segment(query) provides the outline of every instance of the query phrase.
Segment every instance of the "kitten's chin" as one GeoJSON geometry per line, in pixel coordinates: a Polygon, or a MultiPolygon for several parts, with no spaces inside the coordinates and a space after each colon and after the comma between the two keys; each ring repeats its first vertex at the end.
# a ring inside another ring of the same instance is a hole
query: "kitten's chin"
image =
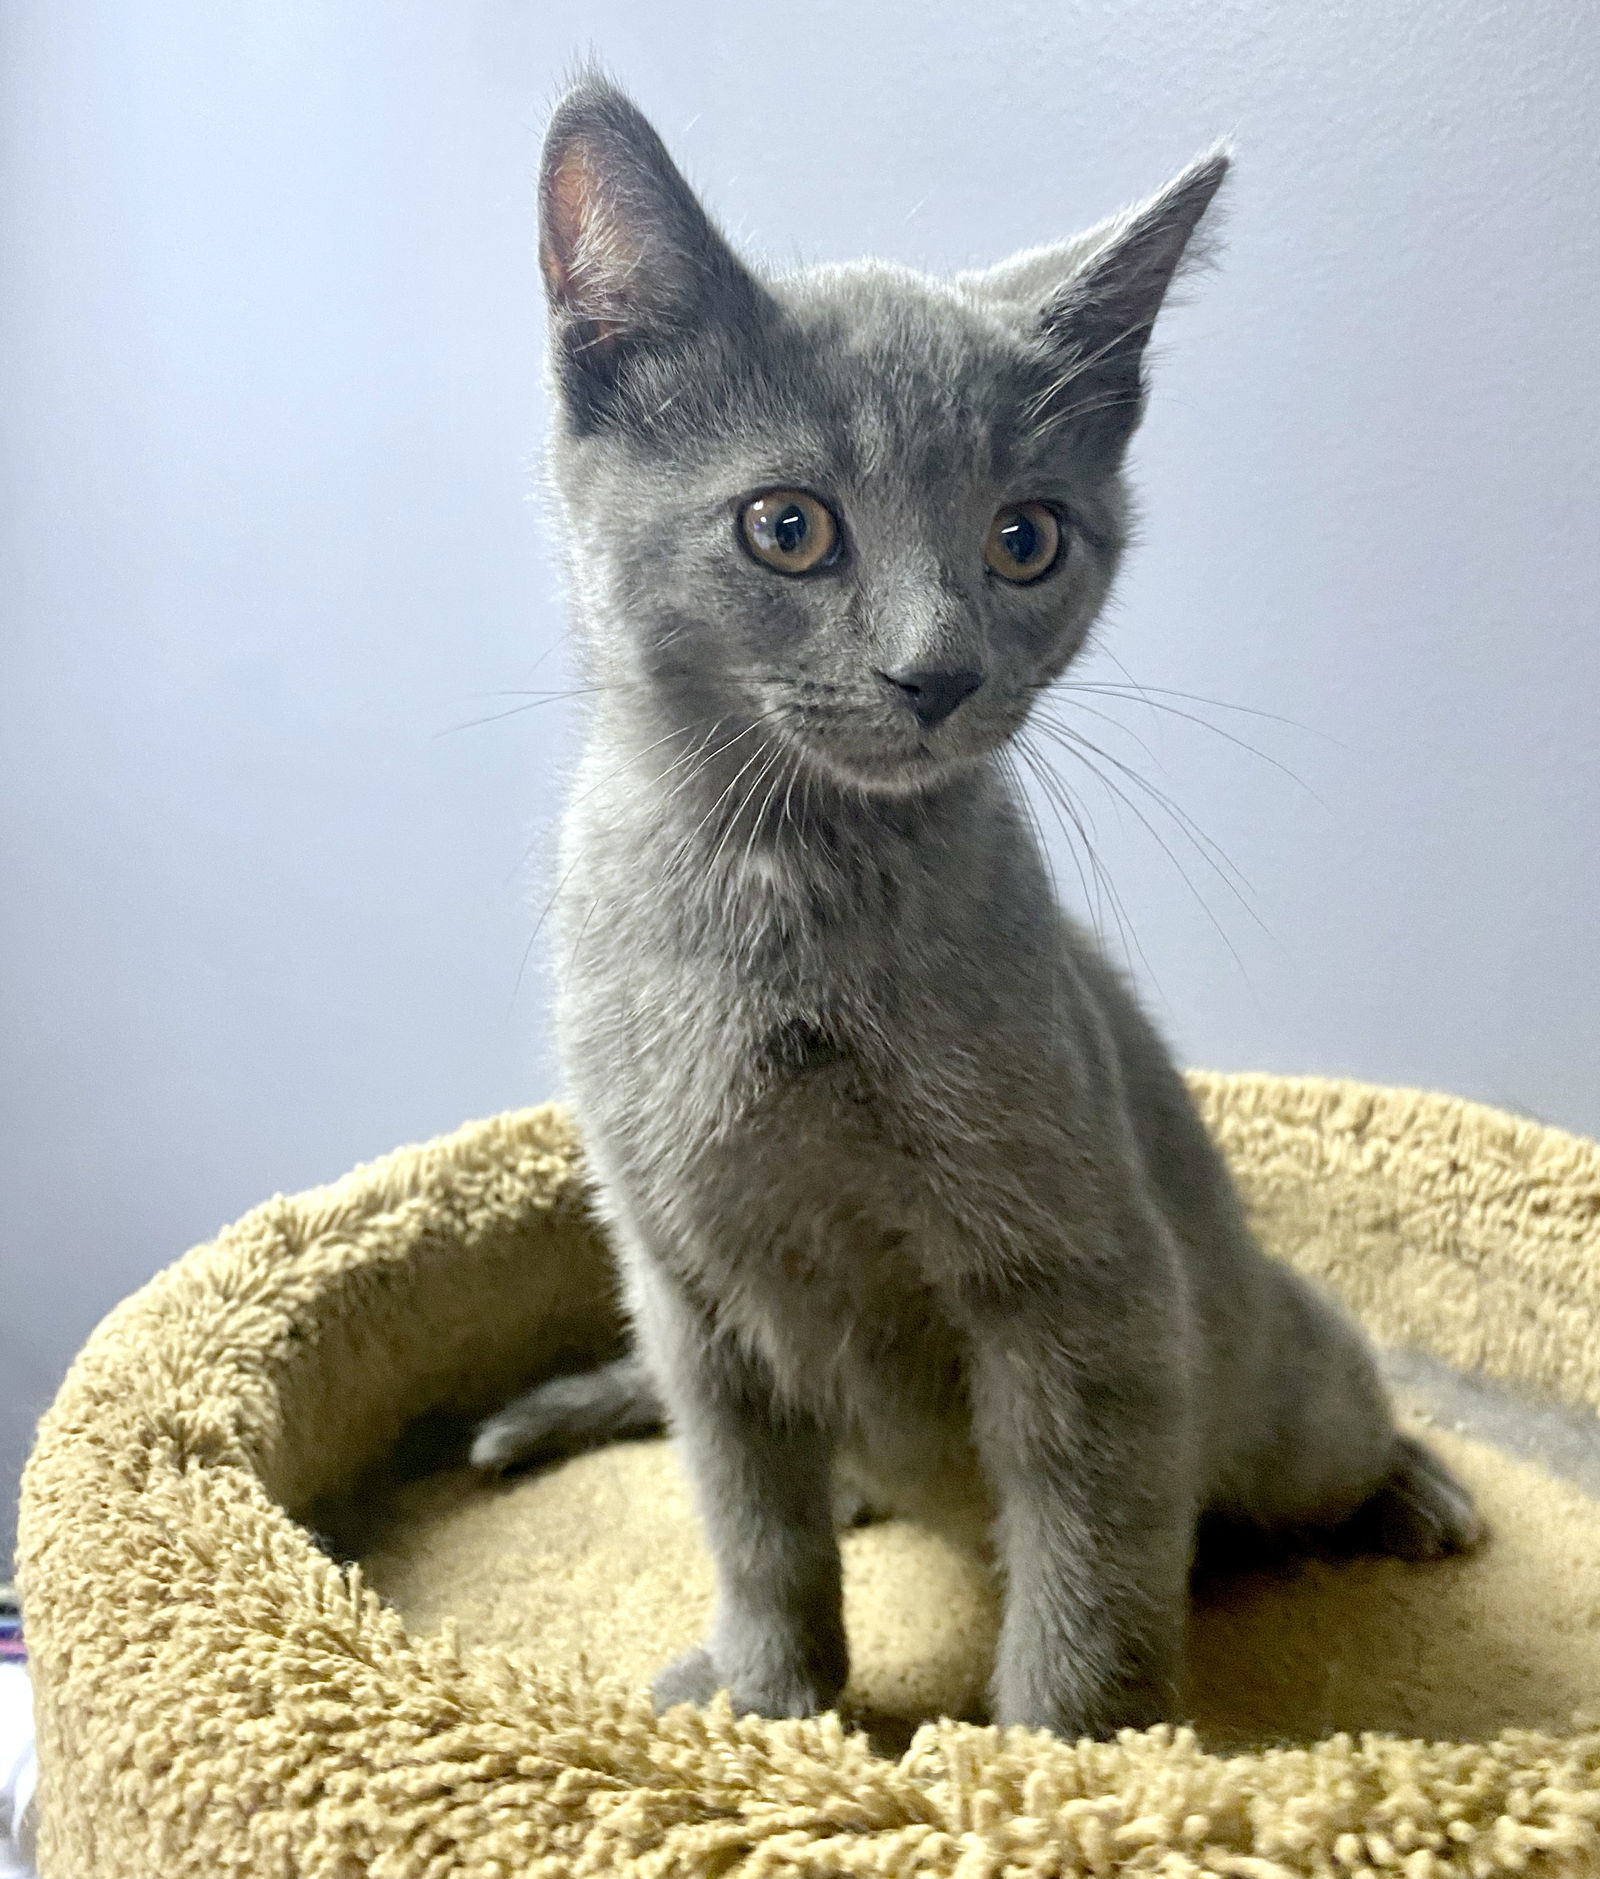
{"type": "Polygon", "coordinates": [[[856,792],[902,799],[928,794],[981,764],[987,752],[937,753],[925,750],[894,754],[880,751],[861,753],[809,742],[803,747],[809,764],[827,782],[856,792]]]}

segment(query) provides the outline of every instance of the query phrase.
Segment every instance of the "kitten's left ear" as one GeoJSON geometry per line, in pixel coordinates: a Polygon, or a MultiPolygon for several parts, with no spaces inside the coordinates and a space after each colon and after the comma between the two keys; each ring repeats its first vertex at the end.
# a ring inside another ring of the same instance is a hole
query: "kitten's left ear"
{"type": "Polygon", "coordinates": [[[625,94],[596,73],[576,84],[556,107],[545,139],[540,176],[540,261],[550,308],[558,380],[569,415],[583,428],[625,409],[622,391],[631,363],[646,353],[670,350],[712,325],[736,328],[759,318],[766,297],[710,220],[649,122],[625,94]]]}
{"type": "Polygon", "coordinates": [[[1063,353],[1066,367],[1053,394],[1036,414],[1042,422],[1080,420],[1086,434],[1110,454],[1119,454],[1141,417],[1145,390],[1142,361],[1153,326],[1175,278],[1210,259],[1202,222],[1229,169],[1229,154],[1220,147],[1200,157],[1154,197],[1068,243],[1028,251],[990,269],[957,276],[958,285],[1005,309],[1063,353]]]}

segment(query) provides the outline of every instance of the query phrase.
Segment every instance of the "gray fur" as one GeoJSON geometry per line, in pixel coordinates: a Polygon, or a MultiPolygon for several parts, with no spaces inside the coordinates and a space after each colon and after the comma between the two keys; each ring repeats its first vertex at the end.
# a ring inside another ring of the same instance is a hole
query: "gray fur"
{"type": "MultiPolygon", "coordinates": [[[[1476,1516],[1439,1464],[1399,1437],[1366,1343],[1340,1313],[1253,1245],[1233,1187],[1162,1044],[1123,981],[1061,911],[1005,762],[1006,744],[1083,644],[1116,571],[1127,528],[1122,456],[1142,409],[1144,342],[1226,165],[1213,153],[1145,205],[1072,244],[944,283],[876,262],[759,280],[725,245],[631,103],[594,80],[561,103],[546,141],[541,208],[560,420],[551,450],[592,711],[561,854],[558,1026],[566,1074],[642,1352],[687,1461],[717,1572],[717,1608],[706,1646],[661,1675],[656,1701],[701,1700],[725,1686],[741,1709],[795,1716],[830,1706],[846,1681],[835,1489],[993,1547],[1006,1592],[992,1703],[996,1719],[1079,1735],[1173,1716],[1197,1523],[1204,1512],[1258,1528],[1334,1527],[1357,1514],[1384,1547],[1419,1558],[1472,1542],[1476,1516]],[[835,565],[795,578],[759,564],[735,535],[741,501],[777,485],[815,492],[842,518],[846,550],[835,565]],[[1065,563],[1035,586],[1014,586],[985,571],[981,544],[998,506],[1051,502],[1069,522],[1065,563]],[[978,690],[930,730],[885,675],[909,668],[981,673],[978,690]]],[[[536,1392],[484,1428],[476,1457],[487,1467],[582,1439],[566,1404],[536,1392]]],[[[626,1368],[591,1403],[601,1437],[651,1395],[626,1368]]]]}

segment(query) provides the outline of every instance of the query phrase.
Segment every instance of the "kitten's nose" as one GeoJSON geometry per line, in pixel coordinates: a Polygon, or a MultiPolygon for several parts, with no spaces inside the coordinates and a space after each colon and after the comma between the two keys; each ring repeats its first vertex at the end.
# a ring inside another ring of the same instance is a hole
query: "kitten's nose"
{"type": "Polygon", "coordinates": [[[880,674],[886,681],[902,694],[921,724],[926,728],[933,728],[950,716],[983,682],[981,673],[968,670],[956,671],[916,669],[880,674]]]}

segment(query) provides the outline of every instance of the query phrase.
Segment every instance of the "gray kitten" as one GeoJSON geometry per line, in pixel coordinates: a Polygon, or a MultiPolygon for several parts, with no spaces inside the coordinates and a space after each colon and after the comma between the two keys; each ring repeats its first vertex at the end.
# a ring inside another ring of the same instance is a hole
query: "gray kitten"
{"type": "Polygon", "coordinates": [[[1143,409],[1145,342],[1227,165],[1205,156],[1149,202],[1071,242],[944,282],[876,262],[761,278],[730,251],[632,103],[591,79],[558,106],[543,153],[541,246],[560,411],[551,455],[593,708],[561,854],[559,1032],[568,1086],[625,1280],[638,1355],[534,1390],[480,1429],[473,1461],[489,1469],[670,1421],[691,1474],[718,1581],[709,1639],[656,1680],[658,1706],[729,1691],[739,1710],[804,1716],[832,1705],[847,1679],[836,1518],[841,1501],[931,1522],[992,1547],[1005,1587],[992,1714],[1076,1737],[1174,1716],[1189,1582],[1202,1515],[1253,1530],[1322,1529],[1416,1560],[1471,1545],[1479,1529],[1469,1498],[1435,1458],[1397,1431],[1366,1344],[1346,1319],[1252,1243],[1235,1190],[1164,1047],[1119,976],[1061,911],[1003,755],[1036,700],[1082,648],[1116,571],[1127,529],[1122,457],[1143,409]]]}

